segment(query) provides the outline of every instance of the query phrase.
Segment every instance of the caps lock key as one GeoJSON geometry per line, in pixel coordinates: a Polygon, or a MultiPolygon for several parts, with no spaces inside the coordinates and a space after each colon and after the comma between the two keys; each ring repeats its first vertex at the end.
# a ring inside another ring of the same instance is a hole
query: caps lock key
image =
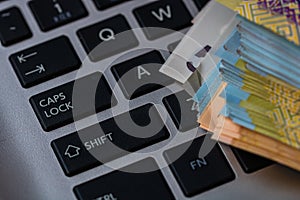
{"type": "Polygon", "coordinates": [[[112,107],[112,106],[116,105],[117,101],[114,96],[112,91],[109,86],[104,76],[99,72],[94,73],[81,78],[77,79],[75,85],[75,81],[70,82],[51,89],[42,93],[36,95],[30,98],[30,102],[42,126],[45,131],[50,131],[52,130],[73,122],[74,120],[81,119],[90,115],[94,114],[95,112],[99,112],[112,107]],[[80,101],[78,101],[77,95],[80,95],[80,101]],[[93,92],[93,98],[91,98],[91,93],[93,92]],[[94,88],[95,86],[95,91],[91,90],[94,88]]]}

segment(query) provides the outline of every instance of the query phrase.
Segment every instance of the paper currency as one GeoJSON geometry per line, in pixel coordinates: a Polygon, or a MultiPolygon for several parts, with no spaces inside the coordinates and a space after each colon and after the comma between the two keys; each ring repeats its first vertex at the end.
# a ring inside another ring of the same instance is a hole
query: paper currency
{"type": "Polygon", "coordinates": [[[235,123],[273,138],[296,148],[300,148],[300,121],[300,89],[284,82],[277,77],[270,75],[264,76],[257,72],[257,70],[252,71],[250,66],[247,62],[243,61],[237,51],[240,45],[238,32],[234,31],[229,39],[223,44],[221,49],[217,52],[223,59],[207,80],[204,86],[198,91],[195,97],[195,101],[199,103],[199,112],[201,113],[207,105],[210,100],[208,92],[214,93],[220,81],[217,81],[221,75],[223,81],[227,82],[224,98],[226,101],[226,112],[223,112],[223,115],[232,119],[235,123]],[[215,71],[218,69],[219,73],[215,71]]]}
{"type": "Polygon", "coordinates": [[[300,151],[293,148],[287,145],[278,142],[278,141],[271,138],[237,125],[227,118],[224,123],[226,124],[221,127],[217,127],[215,129],[222,128],[221,134],[219,134],[217,139],[220,141],[233,146],[250,152],[272,160],[297,170],[300,171],[300,151]]]}
{"type": "Polygon", "coordinates": [[[235,11],[242,16],[248,20],[264,27],[279,35],[288,40],[296,44],[296,45],[300,45],[300,23],[299,25],[300,17],[300,12],[299,1],[295,0],[284,0],[286,1],[278,0],[235,0],[231,1],[225,0],[216,0],[220,3],[235,11]]]}
{"type": "Polygon", "coordinates": [[[300,51],[298,46],[277,35],[261,26],[247,20],[241,17],[236,18],[240,21],[228,38],[215,53],[219,56],[221,60],[218,65],[214,67],[209,76],[195,95],[194,99],[198,104],[200,127],[214,133],[213,138],[220,141],[228,144],[273,160],[287,166],[300,171],[300,83],[300,61],[299,59],[300,51]]]}
{"type": "Polygon", "coordinates": [[[215,95],[207,105],[201,116],[198,121],[201,127],[213,133],[212,138],[219,141],[264,157],[270,159],[287,166],[300,171],[300,151],[267,136],[262,135],[254,131],[250,130],[235,123],[230,119],[220,115],[226,103],[225,99],[221,97],[222,91],[226,88],[227,84],[223,82],[219,87],[215,95]]]}
{"type": "Polygon", "coordinates": [[[238,26],[238,30],[241,35],[241,45],[237,50],[240,55],[242,59],[246,61],[263,72],[274,76],[288,83],[297,87],[300,87],[300,82],[299,78],[300,74],[299,58],[300,48],[277,36],[265,30],[261,27],[253,24],[241,18],[241,22],[238,26]],[[265,43],[265,40],[280,44],[280,46],[270,46],[265,43]],[[261,42],[258,42],[256,38],[261,38],[261,42]]]}

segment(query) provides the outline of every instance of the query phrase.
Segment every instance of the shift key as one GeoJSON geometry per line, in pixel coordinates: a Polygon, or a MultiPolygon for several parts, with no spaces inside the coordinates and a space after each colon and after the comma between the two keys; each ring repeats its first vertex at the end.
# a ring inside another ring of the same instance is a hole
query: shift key
{"type": "Polygon", "coordinates": [[[63,74],[79,68],[81,64],[81,62],[72,45],[68,38],[66,36],[63,36],[53,39],[29,48],[16,53],[10,56],[10,61],[18,77],[21,84],[24,88],[27,88],[38,84],[63,74]]]}
{"type": "Polygon", "coordinates": [[[45,131],[50,131],[72,122],[77,119],[81,119],[82,118],[93,114],[109,108],[116,105],[116,100],[107,82],[100,72],[97,72],[79,79],[75,81],[70,82],[44,92],[36,95],[30,98],[30,102],[42,126],[45,131]]]}

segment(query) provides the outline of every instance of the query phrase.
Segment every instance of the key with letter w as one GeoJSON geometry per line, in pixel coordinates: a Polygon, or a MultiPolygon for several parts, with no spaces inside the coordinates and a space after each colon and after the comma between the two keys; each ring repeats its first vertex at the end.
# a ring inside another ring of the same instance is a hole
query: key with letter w
{"type": "Polygon", "coordinates": [[[172,14],[171,7],[172,6],[168,5],[167,4],[166,9],[160,8],[159,7],[158,12],[155,12],[154,10],[151,12],[153,16],[157,18],[158,20],[162,22],[163,20],[164,22],[164,16],[165,16],[170,19],[171,17],[172,19],[172,14]]]}
{"type": "Polygon", "coordinates": [[[165,0],[161,1],[156,1],[135,9],[133,12],[138,21],[140,26],[144,28],[143,30],[146,36],[149,40],[153,40],[168,34],[172,33],[172,30],[180,30],[187,27],[191,25],[192,16],[190,14],[182,0],[165,0]],[[157,27],[161,28],[163,29],[152,28],[157,27]]]}

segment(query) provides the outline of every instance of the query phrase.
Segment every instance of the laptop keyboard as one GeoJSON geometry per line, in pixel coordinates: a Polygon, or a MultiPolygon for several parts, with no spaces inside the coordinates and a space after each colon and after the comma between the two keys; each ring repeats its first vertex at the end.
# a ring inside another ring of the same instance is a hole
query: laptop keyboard
{"type": "MultiPolygon", "coordinates": [[[[92,100],[86,98],[91,90],[90,85],[96,85],[95,108],[74,108],[72,100],[74,80],[64,84],[35,95],[30,98],[30,103],[44,131],[48,132],[74,122],[72,111],[76,109],[76,119],[81,119],[95,113],[102,112],[118,105],[117,96],[123,96],[130,101],[159,89],[164,85],[172,85],[173,81],[158,71],[164,61],[162,54],[155,50],[110,67],[110,72],[124,94],[115,94],[110,87],[104,73],[96,72],[76,80],[82,92],[81,96],[84,102],[92,104],[92,100]],[[124,73],[129,77],[123,78],[124,73]],[[152,84],[153,82],[162,84],[152,84]]],[[[166,140],[171,137],[170,131],[163,122],[158,111],[154,109],[154,123],[163,127],[155,136],[137,138],[127,134],[116,125],[116,120],[124,120],[131,116],[137,125],[145,126],[150,123],[149,110],[155,106],[151,104],[146,104],[112,118],[100,122],[83,130],[60,137],[51,142],[51,146],[65,175],[71,177],[96,167],[107,162],[166,140]],[[99,126],[104,131],[102,136],[98,135],[99,126]],[[112,148],[111,143],[126,151],[112,148]],[[92,155],[100,155],[101,162],[92,155]]],[[[22,86],[29,89],[39,84],[79,68],[81,64],[77,51],[66,34],[44,42],[13,54],[8,58],[22,86]]],[[[74,193],[78,199],[174,199],[172,192],[160,170],[147,173],[130,173],[115,171],[74,187],[74,193]]],[[[199,159],[197,155],[203,140],[203,136],[194,141],[188,150],[175,162],[170,164],[170,169],[185,197],[190,197],[219,186],[235,179],[235,173],[218,144],[205,159],[199,159]]],[[[127,16],[120,14],[106,19],[101,18],[98,22],[81,27],[74,31],[83,48],[92,62],[97,62],[103,59],[134,48],[139,45],[139,41],[127,20],[127,16]],[[92,51],[98,44],[102,44],[96,50],[92,51]],[[125,35],[116,35],[127,30],[125,35]]],[[[152,2],[142,6],[132,8],[132,14],[140,27],[159,27],[177,30],[181,30],[191,25],[192,15],[182,0],[165,0],[152,2]]],[[[72,4],[66,0],[30,0],[28,5],[40,29],[44,32],[49,31],[88,16],[88,11],[82,0],[72,0],[72,4]]],[[[175,127],[182,132],[188,131],[198,126],[194,119],[196,114],[191,96],[184,91],[163,97],[162,103],[172,120],[175,127]],[[178,100],[184,103],[181,108],[187,112],[181,113],[178,100]]],[[[11,7],[0,12],[0,39],[3,46],[9,46],[30,38],[32,34],[19,8],[11,7]]],[[[243,169],[248,173],[261,169],[269,165],[269,163],[248,153],[242,153],[237,150],[233,150],[243,169]],[[256,162],[263,163],[258,166],[252,166],[256,162]]],[[[100,11],[107,11],[115,6],[121,6],[126,4],[127,0],[93,0],[95,8],[100,11]]],[[[169,34],[171,32],[153,29],[144,29],[145,38],[152,41],[169,34]]],[[[164,151],[164,161],[170,161],[185,144],[164,151]]],[[[148,158],[130,165],[126,168],[142,166],[157,166],[155,159],[148,158]]],[[[194,0],[194,3],[200,11],[209,0],[194,0]]],[[[151,130],[139,134],[143,136],[151,135],[151,130]]],[[[177,45],[179,41],[174,41],[172,49],[177,45]]]]}

